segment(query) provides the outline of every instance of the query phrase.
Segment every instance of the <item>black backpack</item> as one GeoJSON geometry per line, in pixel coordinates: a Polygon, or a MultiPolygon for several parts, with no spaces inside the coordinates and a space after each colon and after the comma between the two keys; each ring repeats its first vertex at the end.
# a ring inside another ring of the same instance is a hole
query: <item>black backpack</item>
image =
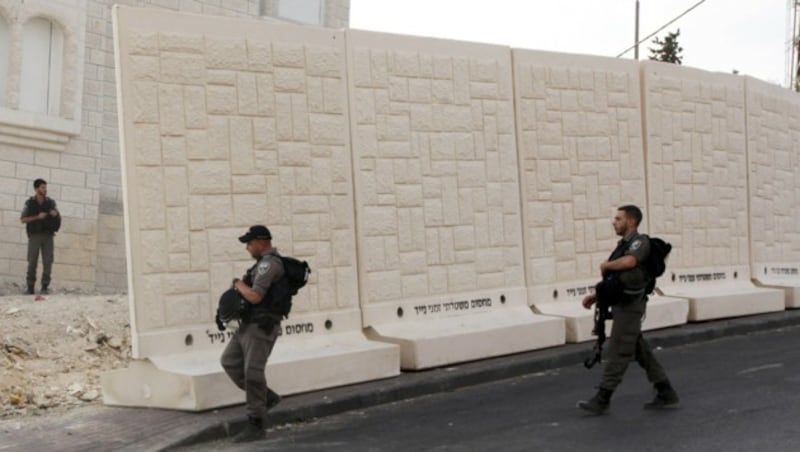
{"type": "Polygon", "coordinates": [[[307,282],[311,271],[310,267],[306,261],[301,261],[293,257],[279,256],[282,262],[285,274],[280,280],[272,284],[266,295],[267,305],[267,311],[274,314],[287,319],[292,307],[292,299],[307,282]]]}
{"type": "Polygon", "coordinates": [[[649,237],[650,245],[650,253],[647,259],[642,263],[645,270],[650,277],[650,280],[646,289],[645,294],[650,294],[655,290],[656,279],[664,274],[666,267],[666,260],[672,248],[671,244],[657,237],[649,237]]]}

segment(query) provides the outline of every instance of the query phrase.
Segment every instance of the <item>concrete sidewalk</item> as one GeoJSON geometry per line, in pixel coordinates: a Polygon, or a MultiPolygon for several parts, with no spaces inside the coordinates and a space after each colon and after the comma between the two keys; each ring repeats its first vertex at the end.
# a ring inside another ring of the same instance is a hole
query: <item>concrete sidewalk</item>
{"type": "MultiPolygon", "coordinates": [[[[8,420],[0,422],[0,451],[23,450],[81,450],[167,450],[222,438],[244,426],[244,409],[239,406],[199,413],[152,409],[122,408],[99,406],[76,410],[63,416],[50,416],[22,421],[8,420]]],[[[566,366],[580,366],[594,344],[589,342],[489,359],[425,371],[404,373],[394,378],[287,397],[269,414],[269,426],[320,417],[428,394],[454,390],[463,387],[566,366]]],[[[735,335],[752,333],[786,327],[800,326],[800,310],[693,324],[644,333],[654,347],[671,347],[735,335]]],[[[591,371],[599,372],[599,366],[591,371]]]]}

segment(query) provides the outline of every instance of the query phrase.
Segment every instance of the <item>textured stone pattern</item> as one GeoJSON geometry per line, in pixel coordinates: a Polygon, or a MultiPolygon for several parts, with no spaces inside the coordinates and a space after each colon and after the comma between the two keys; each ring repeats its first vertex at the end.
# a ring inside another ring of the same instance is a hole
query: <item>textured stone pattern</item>
{"type": "Polygon", "coordinates": [[[344,84],[344,55],[340,47],[304,46],[299,34],[282,42],[173,32],[132,31],[125,78],[128,82],[126,113],[133,125],[126,131],[129,198],[132,228],[141,240],[134,252],[134,268],[137,328],[140,332],[162,327],[211,321],[216,305],[216,296],[252,263],[236,238],[251,224],[266,223],[272,231],[275,246],[285,253],[309,260],[314,269],[311,283],[295,298],[293,313],[357,306],[352,190],[344,84]]]}
{"type": "Polygon", "coordinates": [[[582,57],[552,59],[551,54],[515,51],[515,75],[517,86],[519,149],[522,172],[522,192],[525,216],[524,226],[528,285],[536,286],[599,277],[599,264],[607,259],[617,240],[611,222],[618,206],[632,203],[644,207],[646,203],[638,70],[636,65],[582,57]]]}
{"type": "Polygon", "coordinates": [[[749,265],[747,167],[745,128],[744,78],[683,68],[675,68],[663,63],[646,63],[643,67],[646,101],[647,159],[650,231],[672,243],[673,251],[670,256],[670,268],[680,268],[749,265]]]}
{"type": "Polygon", "coordinates": [[[115,80],[114,67],[114,51],[111,12],[114,4],[170,10],[210,15],[244,17],[258,17],[260,0],[87,0],[87,40],[86,51],[87,57],[84,81],[87,88],[84,93],[84,127],[89,126],[98,130],[88,135],[96,138],[91,145],[97,154],[101,185],[97,224],[96,267],[96,288],[101,291],[127,291],[127,282],[123,219],[123,202],[115,80]]]}
{"type": "Polygon", "coordinates": [[[752,259],[754,263],[800,263],[800,211],[797,207],[800,201],[800,97],[782,88],[749,78],[746,80],[747,102],[747,130],[750,173],[749,187],[750,193],[752,259]]]}
{"type": "Polygon", "coordinates": [[[351,93],[353,146],[358,192],[360,271],[362,282],[362,304],[523,285],[518,177],[514,129],[510,53],[501,51],[499,58],[473,57],[460,51],[447,55],[395,49],[390,46],[358,46],[351,43],[353,56],[350,69],[354,89],[351,93]]]}

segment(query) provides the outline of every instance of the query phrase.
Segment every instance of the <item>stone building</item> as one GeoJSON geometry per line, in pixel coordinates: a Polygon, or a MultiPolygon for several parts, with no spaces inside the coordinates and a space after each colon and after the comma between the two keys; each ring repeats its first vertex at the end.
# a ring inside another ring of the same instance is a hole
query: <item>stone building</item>
{"type": "Polygon", "coordinates": [[[112,16],[112,5],[117,4],[223,16],[251,17],[335,28],[347,28],[349,21],[349,0],[0,0],[0,215],[0,294],[21,291],[25,274],[27,238],[19,216],[25,201],[33,192],[32,181],[41,177],[48,181],[49,195],[56,200],[63,217],[63,226],[56,239],[56,254],[53,272],[53,285],[56,290],[71,288],[109,292],[127,290],[121,171],[119,155],[112,16]]]}

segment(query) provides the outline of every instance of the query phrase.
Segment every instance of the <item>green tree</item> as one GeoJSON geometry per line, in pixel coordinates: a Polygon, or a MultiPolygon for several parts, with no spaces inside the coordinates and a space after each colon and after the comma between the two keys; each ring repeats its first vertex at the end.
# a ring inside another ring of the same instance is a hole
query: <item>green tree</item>
{"type": "Polygon", "coordinates": [[[652,54],[648,57],[651,60],[661,61],[680,65],[682,62],[682,58],[681,53],[683,49],[679,44],[677,39],[680,34],[680,28],[675,33],[668,33],[666,37],[662,40],[657,37],[652,41],[657,47],[655,48],[648,48],[652,54]]]}

